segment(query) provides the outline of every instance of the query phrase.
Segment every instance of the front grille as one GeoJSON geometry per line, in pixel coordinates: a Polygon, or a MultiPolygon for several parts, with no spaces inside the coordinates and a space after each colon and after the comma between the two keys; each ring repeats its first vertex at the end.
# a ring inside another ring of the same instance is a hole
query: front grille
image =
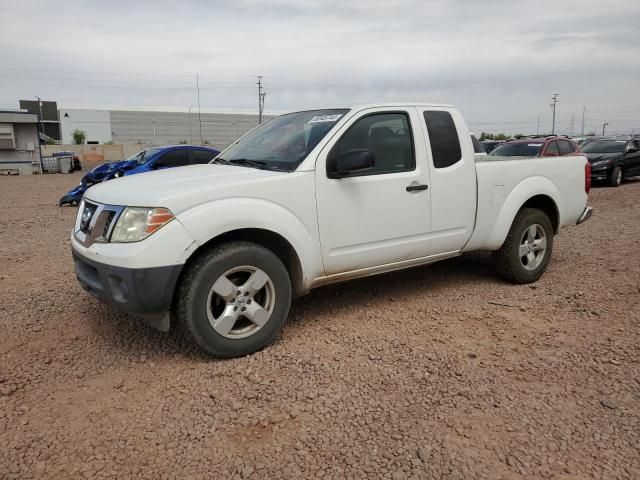
{"type": "Polygon", "coordinates": [[[85,200],[82,205],[82,210],[79,215],[76,225],[75,234],[76,239],[83,245],[88,246],[96,242],[107,242],[114,226],[120,214],[126,207],[118,206],[94,204],[85,200]]]}

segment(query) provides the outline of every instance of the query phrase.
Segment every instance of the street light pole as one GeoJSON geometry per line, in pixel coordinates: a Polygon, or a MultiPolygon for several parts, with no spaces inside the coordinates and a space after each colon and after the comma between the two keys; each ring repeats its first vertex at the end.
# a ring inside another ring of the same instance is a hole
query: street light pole
{"type": "Polygon", "coordinates": [[[605,134],[606,125],[607,126],[610,124],[607,122],[608,123],[603,123],[602,133],[603,137],[605,134]]]}
{"type": "MultiPolygon", "coordinates": [[[[35,98],[38,100],[39,112],[39,124],[41,133],[44,135],[43,125],[42,120],[42,105],[40,97],[36,96],[35,98]]],[[[43,172],[42,153],[41,139],[39,135],[38,138],[38,143],[40,159],[40,170],[41,174],[43,172]]]]}

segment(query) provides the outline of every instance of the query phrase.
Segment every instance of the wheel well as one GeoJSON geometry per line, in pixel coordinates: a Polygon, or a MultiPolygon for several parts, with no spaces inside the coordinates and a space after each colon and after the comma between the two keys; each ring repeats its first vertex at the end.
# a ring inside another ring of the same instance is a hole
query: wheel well
{"type": "Polygon", "coordinates": [[[304,285],[302,267],[298,256],[294,248],[285,238],[278,234],[269,230],[250,228],[230,231],[213,238],[198,248],[190,257],[187,262],[183,271],[185,271],[187,266],[194,261],[201,255],[220,244],[225,242],[237,240],[247,241],[261,245],[270,250],[281,260],[287,269],[291,280],[294,295],[300,295],[305,292],[304,285]]]}
{"type": "Polygon", "coordinates": [[[552,224],[555,235],[559,229],[559,213],[556,204],[551,197],[544,195],[536,195],[525,202],[520,209],[521,210],[525,208],[535,208],[544,212],[549,218],[552,224]]]}

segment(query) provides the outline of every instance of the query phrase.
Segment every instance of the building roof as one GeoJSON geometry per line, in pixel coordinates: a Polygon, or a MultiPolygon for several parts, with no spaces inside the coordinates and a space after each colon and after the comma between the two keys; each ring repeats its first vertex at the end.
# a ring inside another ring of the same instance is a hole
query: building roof
{"type": "Polygon", "coordinates": [[[37,115],[29,113],[25,111],[19,110],[6,110],[0,109],[0,123],[18,123],[37,124],[38,120],[37,115]]]}

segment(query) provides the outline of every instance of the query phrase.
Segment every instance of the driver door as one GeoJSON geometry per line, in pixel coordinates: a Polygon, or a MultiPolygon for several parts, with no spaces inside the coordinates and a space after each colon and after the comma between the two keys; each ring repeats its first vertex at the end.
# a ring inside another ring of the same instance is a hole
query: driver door
{"type": "Polygon", "coordinates": [[[430,208],[429,176],[426,147],[416,108],[381,109],[375,108],[361,112],[344,125],[319,155],[316,165],[316,196],[322,254],[326,274],[330,275],[428,256],[429,250],[430,208]],[[329,178],[327,170],[327,157],[335,148],[339,152],[367,149],[374,154],[374,166],[366,170],[351,173],[342,178],[329,178]]]}

